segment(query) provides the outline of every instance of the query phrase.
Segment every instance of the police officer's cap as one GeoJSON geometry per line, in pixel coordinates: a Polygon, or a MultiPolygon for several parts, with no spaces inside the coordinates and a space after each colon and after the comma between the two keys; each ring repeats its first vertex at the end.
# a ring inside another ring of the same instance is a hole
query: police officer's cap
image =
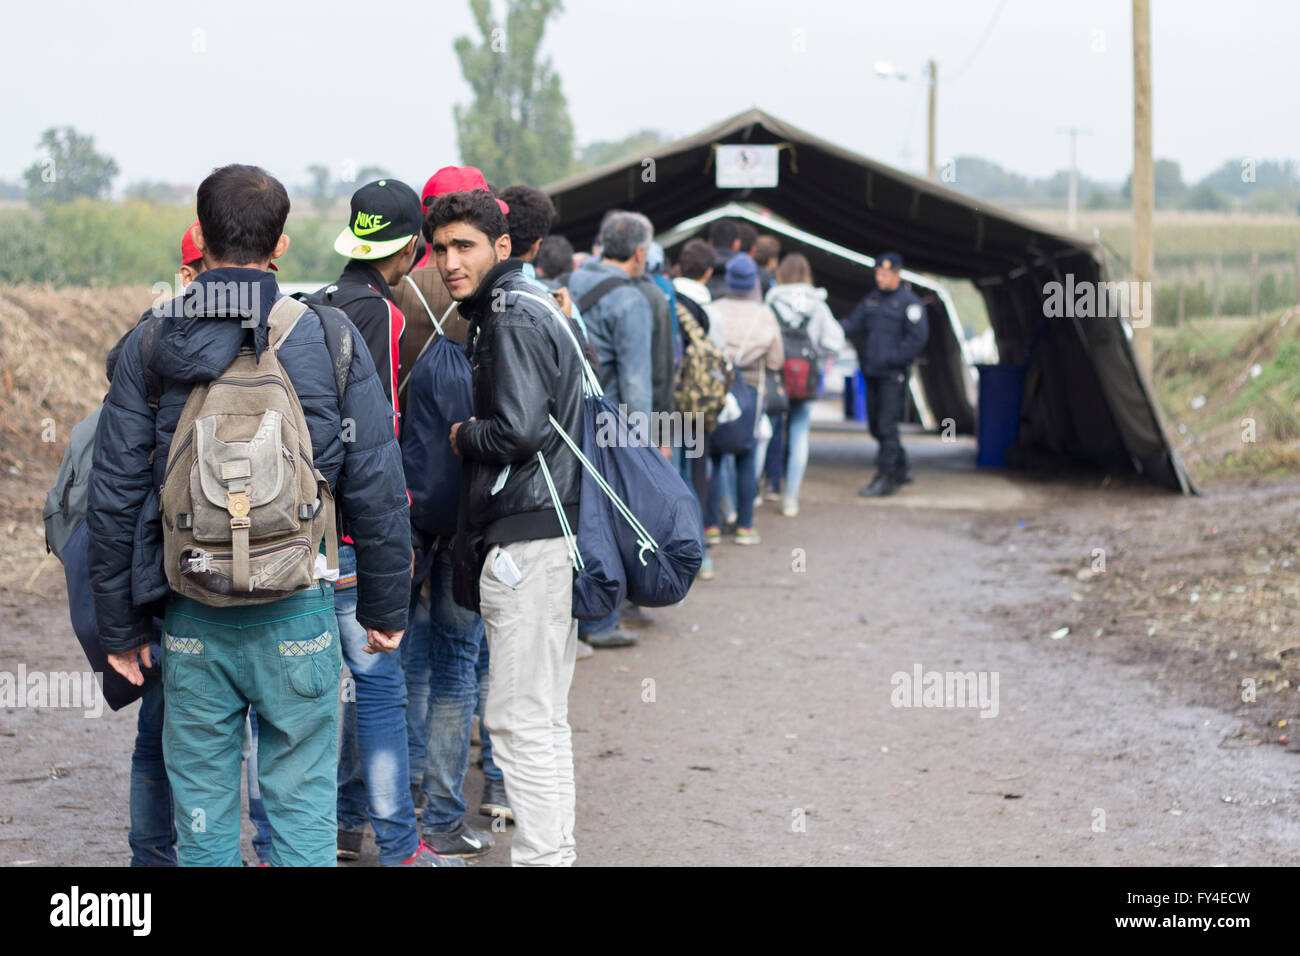
{"type": "Polygon", "coordinates": [[[876,267],[894,270],[901,270],[903,263],[901,255],[896,252],[886,252],[877,257],[876,267]]]}

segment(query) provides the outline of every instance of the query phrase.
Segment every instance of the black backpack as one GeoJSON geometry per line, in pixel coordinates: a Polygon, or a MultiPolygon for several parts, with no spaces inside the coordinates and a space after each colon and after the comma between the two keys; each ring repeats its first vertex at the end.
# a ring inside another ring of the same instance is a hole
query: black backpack
{"type": "Polygon", "coordinates": [[[779,320],[785,359],[782,369],[782,379],[788,399],[798,401],[816,399],[821,391],[821,369],[818,351],[814,346],[808,331],[810,315],[798,313],[793,316],[796,324],[786,321],[784,309],[778,308],[779,300],[775,299],[769,304],[779,320]]]}

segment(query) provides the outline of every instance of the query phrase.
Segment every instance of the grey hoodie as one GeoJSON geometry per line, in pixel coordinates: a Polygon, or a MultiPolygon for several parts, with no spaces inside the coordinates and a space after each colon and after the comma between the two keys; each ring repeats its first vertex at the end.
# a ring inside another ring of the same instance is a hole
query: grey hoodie
{"type": "Polygon", "coordinates": [[[787,329],[791,323],[806,321],[808,334],[814,347],[826,358],[836,357],[845,343],[845,336],[842,328],[836,320],[826,302],[827,294],[825,289],[800,282],[773,286],[769,291],[765,300],[775,313],[780,324],[787,329]]]}

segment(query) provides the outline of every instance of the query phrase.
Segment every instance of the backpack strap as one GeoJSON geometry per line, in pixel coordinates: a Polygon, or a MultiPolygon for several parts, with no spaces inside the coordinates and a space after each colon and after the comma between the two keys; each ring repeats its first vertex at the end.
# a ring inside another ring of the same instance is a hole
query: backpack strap
{"type": "Polygon", "coordinates": [[[332,360],[338,406],[342,407],[354,350],[354,340],[349,328],[350,321],[341,309],[312,299],[316,294],[295,293],[290,297],[303,303],[316,314],[322,325],[326,345],[332,360]]]}
{"type": "Polygon", "coordinates": [[[314,300],[326,305],[341,309],[362,299],[373,298],[384,300],[384,296],[371,286],[362,282],[348,282],[344,284],[333,283],[305,297],[310,305],[314,300]]]}
{"type": "Polygon", "coordinates": [[[591,365],[582,346],[572,328],[572,320],[565,316],[553,299],[537,295],[531,292],[515,289],[508,294],[532,300],[542,305],[552,317],[557,319],[578,353],[583,379],[584,395],[603,395],[603,390],[599,383],[599,379],[591,365]]]}
{"type": "Polygon", "coordinates": [[[772,310],[777,317],[781,325],[793,332],[804,331],[811,320],[811,313],[794,310],[794,321],[787,320],[783,314],[784,309],[778,309],[778,305],[787,305],[779,297],[773,297],[771,301],[766,303],[772,310]]]}
{"type": "Polygon", "coordinates": [[[351,333],[350,321],[342,310],[328,306],[316,306],[312,308],[322,323],[327,348],[332,359],[337,399],[341,410],[346,389],[354,352],[354,339],[351,333]]]}
{"type": "Polygon", "coordinates": [[[601,299],[607,294],[622,285],[631,283],[631,279],[624,275],[608,277],[587,291],[576,303],[581,313],[586,314],[601,299]]]}
{"type": "Polygon", "coordinates": [[[408,370],[398,388],[398,395],[400,400],[404,396],[414,365],[439,335],[445,335],[442,323],[447,321],[458,303],[453,301],[444,313],[441,320],[435,316],[424,295],[412,278],[408,275],[404,277],[404,281],[409,283],[433,324],[435,331],[425,342],[412,365],[412,369],[408,370]]]}
{"type": "Polygon", "coordinates": [[[267,318],[268,332],[268,349],[275,352],[296,326],[298,321],[308,310],[308,305],[290,296],[283,296],[275,302],[267,318]]]}
{"type": "Polygon", "coordinates": [[[695,321],[703,333],[707,335],[710,325],[709,319],[701,304],[689,296],[677,290],[677,300],[695,321]]]}

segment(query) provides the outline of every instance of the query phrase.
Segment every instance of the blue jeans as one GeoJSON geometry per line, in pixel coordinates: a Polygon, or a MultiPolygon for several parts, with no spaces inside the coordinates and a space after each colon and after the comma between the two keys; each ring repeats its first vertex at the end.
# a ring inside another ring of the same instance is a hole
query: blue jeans
{"type": "Polygon", "coordinates": [[[619,610],[617,607],[610,615],[603,619],[593,622],[578,620],[579,634],[582,637],[593,634],[602,634],[610,632],[616,629],[619,623],[619,610]]]}
{"type": "MultiPolygon", "coordinates": [[[[754,502],[757,489],[757,477],[755,465],[756,448],[752,446],[748,450],[735,456],[736,494],[737,528],[753,528],[754,502]]],[[[723,469],[723,455],[715,453],[711,455],[714,479],[710,481],[705,511],[705,526],[721,526],[720,501],[724,492],[725,473],[723,469]],[[723,476],[723,481],[716,480],[719,475],[723,476]]]]}
{"type": "MultiPolygon", "coordinates": [[[[739,511],[736,502],[738,497],[737,488],[736,456],[729,454],[721,456],[720,467],[717,458],[711,455],[711,460],[714,478],[711,479],[711,484],[720,477],[719,498],[718,517],[739,511]]],[[[707,521],[708,504],[706,499],[705,507],[706,515],[706,525],[721,525],[719,520],[707,521]]]]}
{"type": "Polygon", "coordinates": [[[797,502],[809,457],[812,404],[810,401],[792,401],[789,416],[788,459],[784,499],[797,502]]]}
{"type": "Polygon", "coordinates": [[[780,491],[786,468],[785,460],[786,450],[785,432],[788,414],[769,416],[772,429],[772,436],[767,444],[760,478],[765,478],[769,491],[780,491]]]}
{"type": "MultiPolygon", "coordinates": [[[[137,722],[137,734],[131,760],[130,794],[129,799],[130,828],[128,839],[131,850],[131,866],[174,866],[178,863],[175,845],[177,838],[173,800],[163,757],[162,737],[165,706],[163,685],[160,681],[142,697],[137,722]]],[[[159,661],[159,645],[150,644],[152,660],[159,661]]]]}
{"type": "Polygon", "coordinates": [[[249,712],[252,745],[250,754],[246,759],[246,774],[249,799],[248,815],[255,828],[253,847],[259,863],[269,863],[272,843],[272,833],[258,779],[258,761],[257,756],[259,741],[258,719],[255,709],[250,707],[249,712]]]}
{"type": "MultiPolygon", "coordinates": [[[[421,819],[421,829],[427,833],[444,833],[454,829],[466,811],[463,789],[468,763],[472,718],[486,694],[487,645],[483,623],[480,616],[457,605],[451,595],[451,551],[444,547],[435,554],[429,573],[429,598],[423,598],[423,581],[413,587],[409,632],[402,645],[408,696],[406,721],[411,785],[421,787],[427,800],[421,819]]],[[[485,778],[502,780],[501,772],[491,760],[490,736],[481,726],[485,778]]]]}
{"type": "Polygon", "coordinates": [[[476,668],[476,675],[479,682],[479,695],[475,713],[479,717],[480,729],[482,767],[485,780],[500,782],[504,780],[503,773],[493,760],[493,750],[491,737],[484,720],[484,715],[489,685],[489,665],[490,661],[488,644],[485,637],[476,668]]]}
{"type": "MultiPolygon", "coordinates": [[[[419,833],[409,786],[409,760],[406,736],[406,685],[400,652],[371,654],[364,651],[367,641],[365,630],[356,619],[357,594],[355,586],[336,589],[335,607],[343,656],[354,680],[355,701],[344,699],[338,774],[338,828],[353,831],[363,830],[367,819],[374,830],[381,865],[396,865],[416,854],[419,844],[419,833]]],[[[340,580],[356,574],[355,550],[351,545],[339,546],[340,580]]]]}

